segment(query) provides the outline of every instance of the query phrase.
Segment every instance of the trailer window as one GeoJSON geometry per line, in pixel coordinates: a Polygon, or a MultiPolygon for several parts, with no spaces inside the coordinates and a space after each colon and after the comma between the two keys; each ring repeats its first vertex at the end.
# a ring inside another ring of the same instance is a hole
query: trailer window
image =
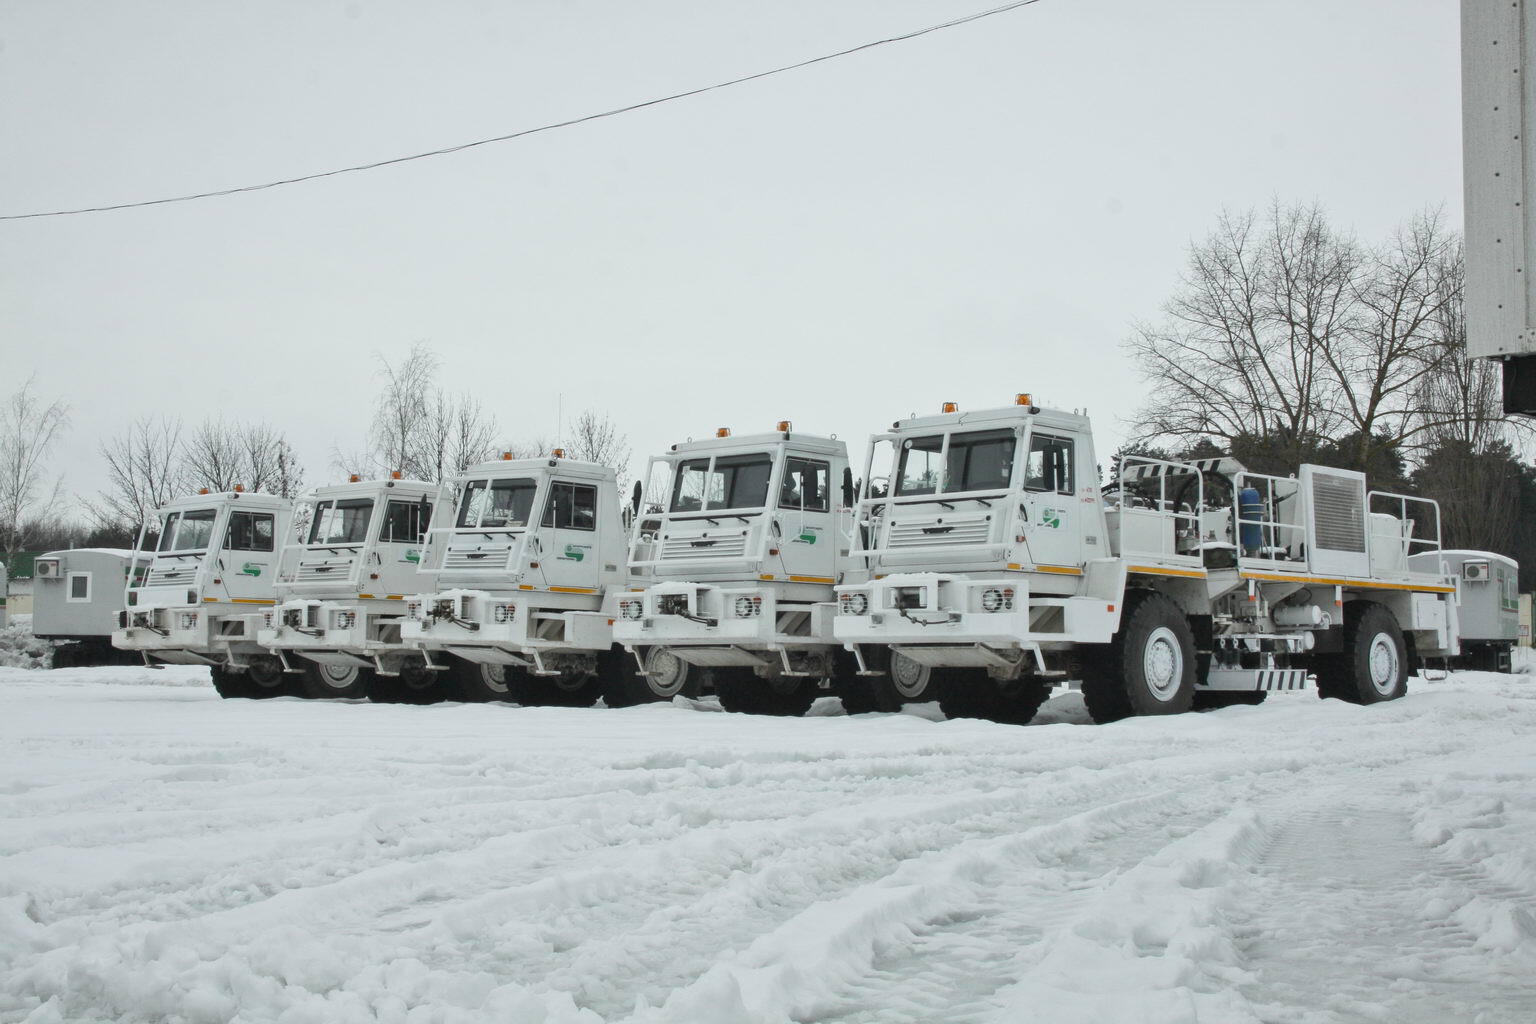
{"type": "Polygon", "coordinates": [[[563,483],[556,483],[551,486],[550,495],[542,522],[542,526],[560,529],[595,530],[596,518],[596,491],[595,487],[563,483]]]}
{"type": "Polygon", "coordinates": [[[1033,491],[1054,491],[1060,493],[1073,493],[1073,449],[1072,440],[1037,434],[1032,436],[1025,476],[1025,489],[1033,491]]]}
{"type": "Polygon", "coordinates": [[[261,551],[268,552],[274,550],[274,517],[270,514],[243,512],[233,512],[231,516],[226,538],[226,548],[233,550],[261,551]]]}
{"type": "Polygon", "coordinates": [[[931,494],[937,490],[943,439],[942,434],[934,436],[908,439],[902,443],[896,491],[897,496],[931,494]]]}
{"type": "Polygon", "coordinates": [[[791,457],[787,458],[780,496],[780,507],[823,512],[829,510],[830,472],[830,463],[791,457]]]}
{"type": "Polygon", "coordinates": [[[206,549],[210,540],[217,511],[212,509],[174,513],[167,515],[161,534],[158,551],[171,552],[199,551],[206,549]]]}
{"type": "Polygon", "coordinates": [[[387,543],[418,543],[430,525],[431,505],[426,501],[391,500],[387,504],[381,527],[379,541],[387,543]]]}
{"type": "Polygon", "coordinates": [[[1013,431],[1000,430],[950,435],[943,489],[947,493],[993,490],[1005,490],[1009,488],[1017,438],[1013,431]]]}
{"type": "Polygon", "coordinates": [[[374,499],[365,498],[334,501],[328,500],[320,502],[316,507],[309,543],[322,545],[361,544],[366,538],[374,499]]]}
{"type": "Polygon", "coordinates": [[[771,457],[767,453],[720,457],[713,460],[691,460],[680,463],[673,494],[672,512],[684,512],[719,509],[762,508],[767,502],[768,485],[773,465],[771,457]]]}
{"type": "Polygon", "coordinates": [[[91,574],[87,572],[73,572],[68,574],[68,587],[67,602],[89,602],[91,592],[91,574]]]}

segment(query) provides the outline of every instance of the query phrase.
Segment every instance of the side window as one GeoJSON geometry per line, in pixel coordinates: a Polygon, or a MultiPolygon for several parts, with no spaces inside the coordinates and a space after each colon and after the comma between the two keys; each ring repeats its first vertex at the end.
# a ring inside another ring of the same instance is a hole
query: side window
{"type": "Polygon", "coordinates": [[[830,463],[791,457],[786,462],[779,503],[782,508],[803,508],[808,511],[825,511],[829,510],[830,484],[830,463]]]}
{"type": "Polygon", "coordinates": [[[1060,493],[1073,493],[1073,442],[1069,439],[1037,434],[1032,436],[1025,478],[1025,489],[1033,491],[1054,491],[1060,493]]]}
{"type": "Polygon", "coordinates": [[[91,572],[70,572],[68,576],[68,589],[67,602],[86,602],[90,600],[91,592],[91,572]]]}
{"type": "Polygon", "coordinates": [[[422,535],[429,526],[430,516],[430,505],[420,502],[390,500],[381,527],[379,541],[389,543],[418,543],[422,535]]]}
{"type": "Polygon", "coordinates": [[[269,514],[236,512],[231,515],[226,544],[227,549],[250,551],[272,551],[274,546],[274,517],[269,514]]]}
{"type": "Polygon", "coordinates": [[[596,487],[563,483],[554,483],[551,487],[549,499],[542,522],[545,527],[594,531],[596,524],[596,487]]]}

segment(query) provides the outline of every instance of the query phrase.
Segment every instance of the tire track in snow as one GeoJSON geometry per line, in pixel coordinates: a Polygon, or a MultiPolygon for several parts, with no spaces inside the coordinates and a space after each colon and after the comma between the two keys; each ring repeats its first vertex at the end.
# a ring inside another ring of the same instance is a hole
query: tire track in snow
{"type": "Polygon", "coordinates": [[[1362,1020],[1390,1020],[1404,1024],[1442,1024],[1453,1021],[1481,1024],[1526,1024],[1536,1007],[1536,917],[1530,896],[1492,882],[1471,866],[1448,864],[1411,838],[1410,821],[1402,811],[1336,793],[1318,793],[1317,802],[1339,801],[1335,806],[1295,808],[1279,826],[1261,865],[1239,929],[1239,945],[1253,980],[1243,988],[1265,1024],[1330,1024],[1362,1020]],[[1475,931],[1481,927],[1503,928],[1493,946],[1475,931]]]}

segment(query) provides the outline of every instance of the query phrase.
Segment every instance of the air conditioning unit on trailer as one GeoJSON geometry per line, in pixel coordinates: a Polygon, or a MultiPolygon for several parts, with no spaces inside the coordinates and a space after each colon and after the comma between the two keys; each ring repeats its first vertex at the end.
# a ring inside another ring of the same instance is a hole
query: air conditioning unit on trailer
{"type": "Polygon", "coordinates": [[[38,579],[61,579],[60,561],[56,559],[37,559],[34,564],[34,577],[38,579]]]}
{"type": "Polygon", "coordinates": [[[1469,582],[1487,582],[1490,577],[1490,564],[1486,561],[1468,561],[1462,564],[1462,579],[1469,582]]]}

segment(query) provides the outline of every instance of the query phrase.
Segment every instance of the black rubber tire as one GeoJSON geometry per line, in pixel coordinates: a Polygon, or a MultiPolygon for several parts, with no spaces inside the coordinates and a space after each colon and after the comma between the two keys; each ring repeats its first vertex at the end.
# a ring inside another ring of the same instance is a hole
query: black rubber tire
{"type": "Polygon", "coordinates": [[[749,667],[714,668],[715,691],[723,709],[728,712],[773,716],[794,717],[804,716],[818,696],[818,689],[813,680],[805,677],[781,677],[770,679],[761,678],[749,667]]]}
{"type": "Polygon", "coordinates": [[[948,719],[973,718],[1005,724],[1023,725],[1031,721],[1042,704],[1051,696],[1051,685],[1037,680],[1024,679],[1001,681],[991,678],[984,669],[949,668],[933,671],[937,677],[939,706],[948,719]]]}
{"type": "Polygon", "coordinates": [[[1268,691],[1205,691],[1194,693],[1192,708],[1197,711],[1213,710],[1235,706],[1255,706],[1264,702],[1268,695],[1268,691]]]}
{"type": "Polygon", "coordinates": [[[369,673],[366,682],[366,695],[371,702],[396,704],[427,705],[438,703],[448,699],[448,685],[441,672],[434,672],[426,668],[424,663],[413,661],[403,664],[398,675],[388,676],[375,672],[369,673]]]}
{"type": "Polygon", "coordinates": [[[372,675],[372,670],[356,666],[339,666],[307,662],[299,679],[299,695],[309,699],[362,699],[367,697],[367,676],[372,675]]]}
{"type": "Polygon", "coordinates": [[[509,702],[513,700],[511,675],[521,670],[508,666],[477,663],[449,655],[447,668],[442,673],[447,700],[472,703],[509,702]]]}
{"type": "Polygon", "coordinates": [[[1092,648],[1084,654],[1082,694],[1091,718],[1098,723],[1113,722],[1127,717],[1185,713],[1192,709],[1197,669],[1197,660],[1193,632],[1187,617],[1170,598],[1158,593],[1142,592],[1128,595],[1119,629],[1109,644],[1092,648]],[[1155,662],[1162,675],[1148,677],[1149,662],[1155,662]]]}
{"type": "Polygon", "coordinates": [[[938,672],[922,665],[887,647],[865,647],[864,651],[867,667],[882,674],[858,677],[851,652],[839,652],[846,655],[850,666],[846,672],[840,664],[835,681],[835,689],[849,715],[873,711],[899,712],[904,705],[939,700],[938,672]]]}
{"type": "Polygon", "coordinates": [[[600,658],[600,674],[603,683],[602,696],[606,707],[619,708],[648,703],[668,702],[677,696],[692,698],[698,695],[702,672],[663,648],[655,647],[644,649],[641,655],[651,675],[641,675],[634,657],[615,647],[609,655],[600,658]]]}
{"type": "Polygon", "coordinates": [[[280,661],[274,657],[265,657],[252,658],[249,668],[237,670],[224,666],[211,666],[210,671],[216,691],[225,698],[267,699],[298,694],[298,685],[292,674],[284,672],[280,661]]]}
{"type": "Polygon", "coordinates": [[[1319,698],[1334,698],[1361,705],[1397,699],[1405,695],[1408,670],[1407,649],[1401,629],[1392,613],[1382,605],[1367,600],[1346,603],[1341,652],[1314,657],[1319,698]]]}
{"type": "Polygon", "coordinates": [[[535,676],[523,670],[509,669],[508,680],[511,700],[523,706],[592,707],[602,695],[602,680],[599,675],[588,673],[573,673],[554,676],[535,676]]]}

